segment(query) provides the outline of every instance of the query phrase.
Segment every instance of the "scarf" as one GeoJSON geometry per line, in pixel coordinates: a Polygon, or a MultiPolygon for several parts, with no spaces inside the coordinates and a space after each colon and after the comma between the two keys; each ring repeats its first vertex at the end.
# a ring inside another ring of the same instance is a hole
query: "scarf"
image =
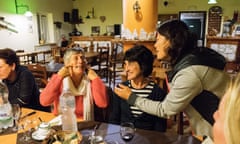
{"type": "Polygon", "coordinates": [[[69,77],[65,77],[63,80],[63,89],[68,89],[72,92],[73,96],[83,96],[83,107],[84,105],[83,112],[83,120],[94,120],[94,107],[92,97],[90,81],[87,77],[88,76],[84,75],[81,82],[78,86],[79,87],[75,87],[73,83],[71,78],[69,77]]]}

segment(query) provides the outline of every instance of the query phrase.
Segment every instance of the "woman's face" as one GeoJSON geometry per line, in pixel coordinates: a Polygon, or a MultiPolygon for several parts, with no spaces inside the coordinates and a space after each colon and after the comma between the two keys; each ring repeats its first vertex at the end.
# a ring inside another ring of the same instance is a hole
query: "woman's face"
{"type": "Polygon", "coordinates": [[[158,32],[157,35],[156,42],[154,46],[157,52],[157,59],[162,60],[169,60],[170,58],[170,56],[168,54],[169,47],[170,45],[170,41],[160,34],[158,32]]]}
{"type": "Polygon", "coordinates": [[[11,73],[11,72],[15,70],[15,65],[12,65],[12,66],[6,63],[7,62],[3,59],[0,59],[0,78],[1,80],[6,79],[8,78],[11,73]]]}
{"type": "Polygon", "coordinates": [[[69,64],[67,65],[71,66],[71,70],[74,75],[82,75],[84,72],[86,68],[86,61],[84,55],[81,53],[77,53],[79,54],[74,54],[70,57],[69,64]]]}
{"type": "Polygon", "coordinates": [[[127,78],[127,80],[133,80],[137,78],[139,78],[139,76],[142,76],[141,70],[139,64],[136,62],[134,62],[124,61],[124,66],[127,78]]]}
{"type": "Polygon", "coordinates": [[[224,120],[225,116],[224,111],[225,100],[228,95],[227,92],[222,99],[219,105],[219,106],[218,110],[214,113],[213,117],[214,117],[215,122],[213,126],[213,135],[214,143],[217,144],[226,144],[226,142],[224,134],[224,120]]]}

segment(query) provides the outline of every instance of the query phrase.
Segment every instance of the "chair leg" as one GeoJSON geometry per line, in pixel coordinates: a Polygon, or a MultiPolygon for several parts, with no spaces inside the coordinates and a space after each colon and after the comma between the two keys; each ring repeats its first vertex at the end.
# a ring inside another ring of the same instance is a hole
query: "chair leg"
{"type": "Polygon", "coordinates": [[[114,73],[109,71],[109,77],[108,81],[109,83],[109,87],[114,87],[115,83],[114,85],[114,73]]]}
{"type": "Polygon", "coordinates": [[[184,132],[183,131],[184,124],[183,120],[184,122],[183,117],[183,112],[180,112],[178,118],[178,126],[177,133],[181,135],[183,135],[184,132]]]}
{"type": "Polygon", "coordinates": [[[106,84],[108,81],[108,69],[105,69],[104,71],[105,75],[104,73],[106,80],[106,84]]]}
{"type": "Polygon", "coordinates": [[[113,77],[113,87],[115,87],[116,79],[116,72],[114,72],[113,77]]]}

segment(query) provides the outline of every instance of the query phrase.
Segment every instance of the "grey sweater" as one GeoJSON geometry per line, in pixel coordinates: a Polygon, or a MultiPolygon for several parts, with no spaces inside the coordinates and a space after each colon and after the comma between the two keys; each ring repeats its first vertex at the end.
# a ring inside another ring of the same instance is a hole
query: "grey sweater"
{"type": "Polygon", "coordinates": [[[133,104],[141,109],[141,110],[151,114],[156,115],[160,117],[166,117],[174,115],[182,111],[186,114],[190,122],[191,127],[193,131],[196,135],[202,136],[204,135],[212,137],[212,125],[207,122],[190,104],[191,100],[201,92],[204,90],[207,90],[215,94],[220,98],[224,95],[228,82],[230,78],[228,74],[216,69],[210,67],[204,66],[194,65],[181,70],[174,77],[170,85],[171,89],[163,102],[149,100],[144,98],[138,97],[133,93],[129,98],[128,101],[131,104],[133,104]]]}

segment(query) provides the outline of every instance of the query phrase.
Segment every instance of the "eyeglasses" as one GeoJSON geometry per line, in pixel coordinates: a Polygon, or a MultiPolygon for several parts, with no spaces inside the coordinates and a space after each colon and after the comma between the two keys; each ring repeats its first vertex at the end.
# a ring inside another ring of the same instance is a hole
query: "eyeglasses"
{"type": "Polygon", "coordinates": [[[84,49],[80,47],[74,47],[70,49],[74,51],[79,51],[84,52],[84,49]]]}

